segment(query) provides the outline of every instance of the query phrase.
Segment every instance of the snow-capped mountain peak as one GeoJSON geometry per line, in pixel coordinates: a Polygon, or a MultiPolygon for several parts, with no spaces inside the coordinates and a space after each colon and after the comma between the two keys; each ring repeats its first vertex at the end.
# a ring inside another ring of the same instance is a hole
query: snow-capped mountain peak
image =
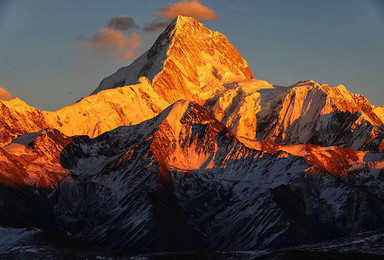
{"type": "Polygon", "coordinates": [[[105,78],[100,85],[92,94],[94,94],[104,89],[112,88],[135,84],[141,76],[147,77],[152,82],[152,86],[155,91],[168,102],[172,103],[180,99],[195,100],[193,101],[201,102],[211,96],[217,91],[223,89],[223,83],[253,78],[252,74],[247,63],[229,42],[223,34],[209,30],[204,26],[193,18],[181,16],[176,17],[167,28],[158,38],[152,47],[130,65],[120,69],[115,73],[109,77],[105,78]]]}

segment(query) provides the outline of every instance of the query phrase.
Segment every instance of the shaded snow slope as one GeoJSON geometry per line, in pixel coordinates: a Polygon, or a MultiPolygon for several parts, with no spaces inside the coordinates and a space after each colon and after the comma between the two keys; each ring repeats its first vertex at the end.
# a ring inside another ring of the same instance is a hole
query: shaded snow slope
{"type": "Polygon", "coordinates": [[[244,250],[270,248],[313,242],[381,227],[384,205],[381,183],[374,180],[380,178],[383,168],[374,167],[383,160],[382,155],[370,156],[372,161],[364,163],[368,153],[334,147],[326,148],[311,146],[274,147],[276,144],[266,144],[260,149],[252,142],[244,145],[221,123],[197,103],[181,100],[166,109],[159,115],[138,125],[120,127],[93,139],[82,137],[76,139],[62,152],[62,163],[79,177],[83,184],[66,184],[62,186],[58,204],[55,209],[62,227],[77,237],[102,245],[130,250],[244,250]],[[89,162],[95,160],[101,162],[97,168],[92,168],[89,162]],[[333,163],[328,164],[327,156],[335,157],[333,163]],[[85,220],[87,228],[78,228],[85,220]],[[341,172],[335,169],[336,164],[341,172]]]}

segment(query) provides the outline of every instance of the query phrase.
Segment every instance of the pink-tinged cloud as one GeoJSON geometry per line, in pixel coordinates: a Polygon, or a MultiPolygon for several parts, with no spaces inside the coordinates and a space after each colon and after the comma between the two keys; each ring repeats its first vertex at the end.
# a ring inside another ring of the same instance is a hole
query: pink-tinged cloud
{"type": "Polygon", "coordinates": [[[166,7],[162,8],[156,15],[161,18],[165,18],[172,19],[180,15],[192,17],[196,19],[201,21],[206,20],[217,20],[218,16],[214,10],[205,6],[196,0],[191,1],[183,1],[171,4],[166,7]]]}
{"type": "Polygon", "coordinates": [[[7,101],[12,99],[12,94],[8,91],[5,89],[1,87],[0,88],[0,100],[4,100],[7,101]]]}
{"type": "Polygon", "coordinates": [[[218,16],[214,10],[202,4],[197,0],[188,1],[184,0],[186,1],[182,1],[175,3],[169,4],[168,6],[163,8],[159,11],[154,14],[158,17],[143,29],[149,31],[155,31],[167,28],[166,27],[171,21],[173,19],[180,15],[192,17],[200,21],[209,20],[213,21],[218,20],[218,16]]]}
{"type": "Polygon", "coordinates": [[[109,28],[103,28],[98,31],[92,38],[84,41],[84,40],[80,43],[82,47],[88,47],[99,56],[107,59],[113,62],[117,61],[120,62],[125,61],[134,57],[138,49],[141,45],[141,39],[140,35],[134,32],[126,36],[120,31],[109,28]]]}

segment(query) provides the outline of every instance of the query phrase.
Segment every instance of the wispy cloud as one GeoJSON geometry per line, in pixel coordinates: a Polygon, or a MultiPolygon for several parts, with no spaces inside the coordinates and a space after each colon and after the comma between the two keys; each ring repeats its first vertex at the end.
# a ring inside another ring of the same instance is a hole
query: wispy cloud
{"type": "Polygon", "coordinates": [[[97,55],[106,59],[112,62],[120,62],[125,61],[134,57],[138,48],[141,46],[141,39],[140,35],[134,32],[126,36],[122,32],[108,28],[103,28],[98,31],[91,39],[82,40],[78,42],[80,47],[89,49],[97,55]]]}
{"type": "Polygon", "coordinates": [[[154,14],[158,17],[143,29],[149,31],[155,31],[163,29],[169,24],[171,20],[180,15],[192,17],[200,21],[209,20],[213,21],[218,20],[218,16],[214,10],[202,4],[197,0],[189,1],[185,0],[176,3],[168,4],[168,6],[162,8],[154,14]]]}
{"type": "Polygon", "coordinates": [[[123,33],[131,29],[138,28],[132,17],[119,15],[110,19],[106,28],[99,29],[91,38],[79,40],[77,43],[77,47],[89,53],[89,51],[98,56],[108,60],[113,63],[116,62],[123,62],[132,58],[136,55],[136,52],[141,45],[141,37],[137,32],[123,33]]]}
{"type": "Polygon", "coordinates": [[[164,18],[172,19],[180,15],[193,17],[196,19],[201,21],[206,20],[217,20],[218,16],[214,10],[205,6],[196,0],[191,1],[183,1],[168,5],[168,6],[163,8],[155,14],[159,17],[164,18]]]}
{"type": "Polygon", "coordinates": [[[120,31],[122,32],[127,31],[131,29],[137,29],[138,27],[138,25],[137,25],[132,17],[128,15],[119,15],[110,19],[107,24],[107,28],[108,28],[120,31]]]}
{"type": "Polygon", "coordinates": [[[2,87],[0,87],[0,100],[4,100],[7,101],[12,99],[12,94],[4,88],[2,87]]]}

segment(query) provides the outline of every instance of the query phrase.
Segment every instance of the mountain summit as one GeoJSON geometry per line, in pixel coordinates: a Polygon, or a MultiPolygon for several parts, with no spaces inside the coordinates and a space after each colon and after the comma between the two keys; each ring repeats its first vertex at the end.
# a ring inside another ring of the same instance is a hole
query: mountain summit
{"type": "Polygon", "coordinates": [[[200,103],[213,95],[216,91],[224,89],[223,84],[235,81],[254,78],[250,70],[246,61],[230,43],[224,35],[218,32],[211,31],[193,18],[181,16],[177,16],[166,29],[158,38],[151,48],[137,59],[129,66],[121,68],[115,73],[103,80],[100,85],[92,94],[95,94],[102,90],[136,84],[140,77],[146,77],[152,84],[154,91],[171,104],[180,99],[184,99],[196,101],[200,103]]]}

